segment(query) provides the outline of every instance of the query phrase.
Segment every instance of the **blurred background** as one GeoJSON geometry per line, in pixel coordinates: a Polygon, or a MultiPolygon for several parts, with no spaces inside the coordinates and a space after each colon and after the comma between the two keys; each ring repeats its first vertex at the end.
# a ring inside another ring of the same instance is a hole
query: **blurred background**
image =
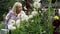
{"type": "MultiPolygon", "coordinates": [[[[24,9],[24,6],[26,6],[26,2],[28,4],[30,3],[30,4],[34,2],[34,0],[29,0],[29,1],[26,0],[0,0],[0,22],[4,20],[5,16],[9,12],[9,10],[11,10],[11,9],[14,3],[18,1],[21,2],[23,4],[23,7],[22,8],[24,9]],[[28,2],[30,2],[28,3],[28,2]]],[[[60,8],[60,0],[53,0],[51,1],[51,5],[53,8],[58,9],[60,8]],[[56,1],[57,1],[57,2],[56,1]],[[55,3],[56,2],[56,3],[55,3]],[[56,4],[57,3],[57,4],[56,4]]],[[[48,2],[49,0],[43,0],[41,2],[42,3],[42,9],[43,7],[48,8],[48,4],[50,3],[48,2]]],[[[38,0],[37,0],[38,1],[38,0]]]]}
{"type": "MultiPolygon", "coordinates": [[[[15,2],[21,2],[23,6],[22,6],[23,10],[26,12],[27,15],[29,15],[29,12],[33,11],[33,7],[32,6],[34,2],[37,0],[0,0],[0,29],[4,28],[4,25],[3,25],[5,20],[5,17],[7,14],[11,10],[15,2]]],[[[42,0],[38,2],[41,3],[39,10],[41,11],[42,14],[44,15],[42,20],[46,17],[47,18],[45,14],[46,12],[45,11],[48,11],[49,7],[52,7],[50,11],[53,11],[53,12],[49,12],[52,13],[51,15],[53,16],[57,15],[57,16],[60,16],[60,0],[42,0]],[[50,3],[50,6],[49,6],[50,3]],[[50,2],[51,1],[51,2],[50,2]],[[46,10],[45,10],[46,9],[46,10]]],[[[38,1],[38,0],[37,1],[38,1]]]]}

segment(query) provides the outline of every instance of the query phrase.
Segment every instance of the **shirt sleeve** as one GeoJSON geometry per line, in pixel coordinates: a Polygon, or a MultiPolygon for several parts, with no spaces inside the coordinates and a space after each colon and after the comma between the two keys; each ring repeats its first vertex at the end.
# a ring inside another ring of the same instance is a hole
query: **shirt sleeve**
{"type": "Polygon", "coordinates": [[[5,22],[9,22],[7,21],[9,20],[11,16],[11,12],[9,11],[5,18],[5,22]]]}
{"type": "Polygon", "coordinates": [[[6,15],[5,19],[8,20],[9,19],[11,15],[11,11],[8,11],[10,12],[6,15]]]}
{"type": "Polygon", "coordinates": [[[6,15],[4,24],[5,26],[6,29],[8,25],[8,21],[11,15],[11,14],[10,10],[9,13],[6,15]]]}

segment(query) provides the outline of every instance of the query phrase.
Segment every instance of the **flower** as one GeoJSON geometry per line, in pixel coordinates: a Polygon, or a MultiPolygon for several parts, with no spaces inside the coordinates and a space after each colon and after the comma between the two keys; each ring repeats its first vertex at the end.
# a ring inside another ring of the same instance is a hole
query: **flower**
{"type": "Polygon", "coordinates": [[[15,20],[10,19],[9,22],[9,24],[14,25],[15,25],[15,20]]]}
{"type": "Polygon", "coordinates": [[[28,17],[29,19],[34,17],[32,16],[34,15],[29,15],[28,17]]]}
{"type": "Polygon", "coordinates": [[[38,2],[42,1],[40,0],[34,0],[32,1],[38,2]]]}
{"type": "Polygon", "coordinates": [[[18,29],[20,25],[20,20],[19,18],[16,22],[16,25],[18,29]]]}
{"type": "Polygon", "coordinates": [[[44,33],[46,33],[46,31],[41,32],[44,33]]]}
{"type": "Polygon", "coordinates": [[[28,16],[26,14],[24,18],[21,19],[24,20],[28,21],[28,16]]]}
{"type": "Polygon", "coordinates": [[[59,17],[58,16],[54,16],[54,20],[59,20],[59,17]]]}
{"type": "Polygon", "coordinates": [[[30,1],[27,1],[26,4],[26,8],[29,9],[30,7],[30,1]]]}
{"type": "Polygon", "coordinates": [[[36,11],[32,11],[31,15],[35,16],[35,15],[39,13],[36,11]]]}
{"type": "Polygon", "coordinates": [[[27,10],[26,6],[24,6],[24,9],[27,10]]]}
{"type": "Polygon", "coordinates": [[[31,15],[28,16],[28,19],[33,18],[33,16],[37,15],[38,13],[38,12],[34,10],[35,11],[32,11],[31,15]]]}
{"type": "Polygon", "coordinates": [[[8,25],[8,29],[11,30],[15,30],[16,28],[16,27],[12,25],[8,25]]]}
{"type": "Polygon", "coordinates": [[[59,12],[58,12],[60,15],[60,8],[59,10],[58,8],[59,12]]]}
{"type": "Polygon", "coordinates": [[[40,3],[38,2],[34,2],[34,5],[33,3],[34,8],[39,8],[40,7],[40,3]]]}
{"type": "Polygon", "coordinates": [[[28,16],[28,19],[33,18],[33,15],[34,17],[37,13],[38,15],[38,12],[34,10],[35,11],[32,11],[31,15],[28,16]]]}
{"type": "Polygon", "coordinates": [[[41,11],[38,12],[41,13],[41,11]]]}
{"type": "Polygon", "coordinates": [[[34,22],[34,20],[30,21],[33,22],[34,22]]]}
{"type": "Polygon", "coordinates": [[[25,0],[21,0],[23,1],[25,0]]]}
{"type": "Polygon", "coordinates": [[[25,20],[28,21],[28,19],[29,19],[27,15],[25,15],[25,20]]]}
{"type": "Polygon", "coordinates": [[[28,21],[28,16],[24,14],[22,14],[21,17],[21,21],[28,21]]]}

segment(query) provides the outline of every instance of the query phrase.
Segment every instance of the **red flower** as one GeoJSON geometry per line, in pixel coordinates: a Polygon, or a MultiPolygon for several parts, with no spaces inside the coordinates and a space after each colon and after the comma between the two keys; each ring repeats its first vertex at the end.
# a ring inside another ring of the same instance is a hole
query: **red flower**
{"type": "Polygon", "coordinates": [[[28,9],[30,8],[30,3],[31,2],[27,1],[26,6],[27,10],[28,9]]]}
{"type": "Polygon", "coordinates": [[[53,34],[59,34],[59,32],[57,32],[57,30],[60,24],[60,20],[54,20],[53,23],[54,28],[55,26],[53,34]]]}
{"type": "Polygon", "coordinates": [[[53,32],[53,34],[60,34],[57,32],[53,32]]]}
{"type": "Polygon", "coordinates": [[[53,26],[58,27],[59,27],[60,23],[60,20],[54,20],[53,22],[53,26]]]}

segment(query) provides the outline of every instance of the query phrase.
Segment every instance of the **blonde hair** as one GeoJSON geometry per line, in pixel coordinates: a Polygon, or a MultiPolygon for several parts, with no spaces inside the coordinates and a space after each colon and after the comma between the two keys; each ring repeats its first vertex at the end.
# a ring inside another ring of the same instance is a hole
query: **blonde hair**
{"type": "Polygon", "coordinates": [[[13,6],[12,10],[15,14],[16,12],[16,6],[18,5],[22,7],[22,4],[20,2],[16,2],[13,6]]]}

